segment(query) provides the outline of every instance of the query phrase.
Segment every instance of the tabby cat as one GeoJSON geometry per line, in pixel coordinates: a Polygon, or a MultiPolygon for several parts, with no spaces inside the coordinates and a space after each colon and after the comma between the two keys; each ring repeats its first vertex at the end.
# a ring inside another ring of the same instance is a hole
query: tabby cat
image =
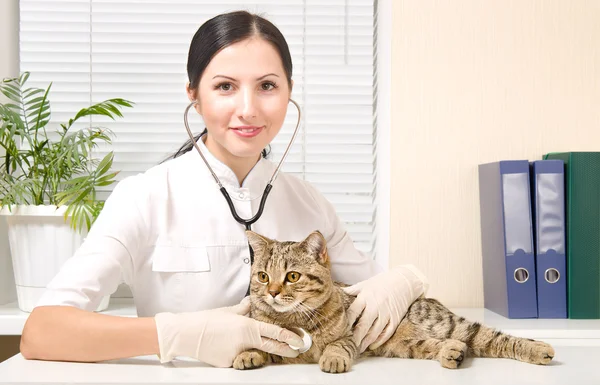
{"type": "MultiPolygon", "coordinates": [[[[250,316],[258,320],[279,325],[285,328],[301,327],[312,336],[313,343],[310,349],[296,358],[284,358],[256,350],[245,351],[237,356],[233,365],[235,369],[248,369],[260,367],[268,363],[318,363],[324,372],[339,373],[348,371],[359,353],[348,324],[346,311],[354,299],[340,288],[346,285],[332,281],[325,239],[319,231],[314,232],[301,242],[281,242],[269,239],[253,232],[247,231],[250,244],[254,250],[255,260],[253,264],[250,294],[251,306],[250,316]]],[[[364,351],[363,356],[376,356],[440,360],[442,367],[454,369],[459,367],[465,356],[509,358],[535,364],[548,364],[554,356],[554,349],[549,345],[542,342],[511,336],[484,326],[476,322],[470,322],[454,314],[436,300],[422,296],[413,303],[392,337],[377,349],[364,351]]]]}

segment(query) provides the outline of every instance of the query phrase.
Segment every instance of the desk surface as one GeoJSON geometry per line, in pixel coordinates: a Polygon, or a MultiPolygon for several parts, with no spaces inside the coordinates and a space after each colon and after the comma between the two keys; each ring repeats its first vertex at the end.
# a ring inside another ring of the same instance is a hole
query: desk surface
{"type": "MultiPolygon", "coordinates": [[[[35,361],[26,361],[20,354],[0,364],[0,384],[8,383],[21,384],[25,383],[42,384],[74,383],[79,384],[187,384],[191,383],[208,384],[345,384],[458,384],[462,385],[479,384],[493,385],[532,384],[600,384],[600,320],[543,320],[539,319],[519,320],[510,320],[484,309],[454,309],[456,313],[474,321],[478,321],[514,335],[543,340],[552,344],[556,352],[555,360],[548,366],[537,366],[506,359],[468,358],[461,369],[454,371],[442,368],[437,361],[372,358],[364,359],[356,363],[350,373],[334,375],[322,373],[317,365],[296,365],[272,366],[250,371],[211,368],[194,361],[177,361],[162,366],[155,357],[140,357],[93,364],[35,361]]],[[[0,326],[4,324],[16,334],[20,334],[28,314],[20,312],[10,305],[0,306],[0,326]]],[[[104,314],[135,317],[135,309],[129,300],[111,300],[111,306],[104,314]]]]}
{"type": "Polygon", "coordinates": [[[25,383],[42,384],[68,383],[73,384],[189,384],[283,384],[287,385],[308,384],[454,384],[458,385],[481,384],[491,385],[524,384],[600,384],[600,372],[597,367],[600,360],[600,347],[583,347],[561,346],[556,348],[555,360],[548,366],[533,365],[507,359],[467,358],[460,370],[443,369],[437,361],[384,358],[365,358],[355,363],[350,373],[340,374],[327,374],[320,371],[318,365],[276,365],[248,371],[213,368],[191,360],[175,361],[161,365],[154,356],[147,356],[89,364],[59,362],[29,361],[18,355],[0,364],[0,384],[6,383],[19,384],[25,383]]]}

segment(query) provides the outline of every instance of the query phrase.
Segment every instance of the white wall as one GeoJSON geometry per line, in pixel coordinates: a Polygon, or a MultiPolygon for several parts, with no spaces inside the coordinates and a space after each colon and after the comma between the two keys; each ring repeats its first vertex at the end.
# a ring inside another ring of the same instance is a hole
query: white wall
{"type": "MultiPolygon", "coordinates": [[[[18,75],[18,0],[0,0],[0,78],[13,77],[18,75]]],[[[16,300],[16,296],[9,248],[7,236],[6,224],[4,218],[0,218],[0,304],[2,304],[16,300]]],[[[4,95],[0,94],[0,101],[4,101],[4,95]]],[[[2,148],[0,148],[0,155],[3,155],[2,148]]]]}
{"type": "MultiPolygon", "coordinates": [[[[2,0],[0,3],[0,79],[8,77],[13,77],[18,75],[19,57],[18,45],[19,17],[19,11],[18,0],[2,0]]],[[[0,94],[0,98],[4,98],[4,95],[0,94]]]]}
{"type": "Polygon", "coordinates": [[[600,150],[600,7],[598,0],[464,0],[458,1],[394,1],[392,56],[391,202],[390,261],[392,265],[411,262],[420,267],[431,281],[430,294],[450,306],[483,306],[477,164],[502,159],[539,159],[546,152],[573,150],[600,150]]]}

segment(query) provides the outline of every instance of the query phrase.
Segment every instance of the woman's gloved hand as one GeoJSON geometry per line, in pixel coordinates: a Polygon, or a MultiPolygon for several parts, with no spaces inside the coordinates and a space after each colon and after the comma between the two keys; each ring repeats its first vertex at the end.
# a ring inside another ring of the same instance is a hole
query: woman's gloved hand
{"type": "Polygon", "coordinates": [[[160,352],[159,356],[161,363],[168,362],[178,356],[190,357],[217,367],[231,367],[236,356],[242,352],[254,348],[273,354],[285,357],[297,357],[299,353],[291,348],[288,344],[299,347],[304,345],[302,339],[292,332],[275,325],[262,322],[246,317],[250,309],[249,299],[245,298],[239,305],[203,311],[183,313],[158,313],[155,317],[160,352]]]}
{"type": "Polygon", "coordinates": [[[385,343],[394,333],[412,303],[420,296],[426,294],[429,285],[427,280],[421,272],[413,265],[402,265],[354,285],[342,289],[348,294],[358,296],[348,310],[349,323],[352,327],[358,317],[358,322],[354,328],[354,339],[362,354],[367,348],[375,349],[385,343]]]}

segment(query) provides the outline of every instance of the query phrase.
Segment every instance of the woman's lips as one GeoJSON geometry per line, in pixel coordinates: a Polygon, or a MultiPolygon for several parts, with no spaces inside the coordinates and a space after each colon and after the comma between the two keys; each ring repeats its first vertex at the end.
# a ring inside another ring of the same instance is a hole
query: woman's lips
{"type": "Polygon", "coordinates": [[[251,138],[256,136],[263,130],[264,126],[240,126],[238,127],[231,127],[230,129],[237,135],[244,138],[251,138]]]}

